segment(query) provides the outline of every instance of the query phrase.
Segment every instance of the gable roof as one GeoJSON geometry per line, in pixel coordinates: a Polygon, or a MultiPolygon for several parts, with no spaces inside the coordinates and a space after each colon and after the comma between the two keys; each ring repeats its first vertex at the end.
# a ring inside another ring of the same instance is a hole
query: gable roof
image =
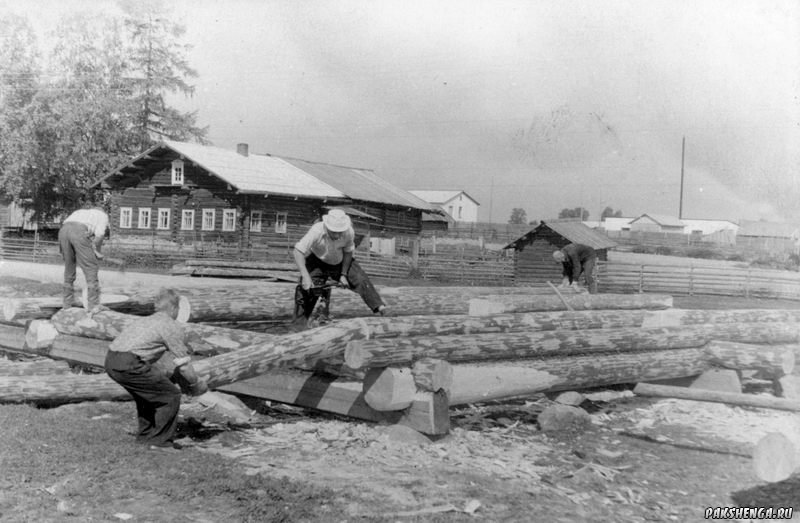
{"type": "Polygon", "coordinates": [[[757,221],[745,221],[741,221],[737,236],[750,237],[796,238],[800,237],[800,227],[798,224],[777,222],[757,221]]]}
{"type": "Polygon", "coordinates": [[[695,231],[699,231],[704,235],[708,235],[723,230],[730,230],[737,231],[740,227],[735,223],[728,220],[691,219],[681,219],[685,226],[684,233],[689,234],[695,231]]]}
{"type": "Polygon", "coordinates": [[[427,202],[434,204],[443,204],[453,199],[459,195],[462,194],[472,201],[477,205],[480,205],[480,203],[463,190],[409,190],[409,192],[427,202]]]}
{"type": "Polygon", "coordinates": [[[370,170],[331,165],[290,158],[257,154],[243,155],[234,150],[191,143],[165,140],[155,145],[125,164],[109,172],[95,182],[92,188],[114,176],[134,167],[135,162],[146,161],[152,153],[165,148],[196,164],[242,193],[283,195],[324,199],[360,200],[413,208],[431,212],[442,212],[422,200],[382,179],[370,170]]]}
{"type": "Polygon", "coordinates": [[[542,222],[535,228],[519,238],[505,246],[504,249],[512,248],[517,249],[532,242],[537,234],[541,232],[545,229],[549,229],[572,243],[576,243],[586,245],[598,250],[611,248],[618,245],[602,233],[588,227],[579,221],[551,221],[546,223],[542,222]]]}
{"type": "Polygon", "coordinates": [[[684,224],[681,220],[675,217],[667,215],[655,214],[650,213],[646,213],[634,219],[630,223],[632,224],[641,219],[645,217],[648,217],[659,225],[667,227],[679,227],[683,228],[684,224]]]}

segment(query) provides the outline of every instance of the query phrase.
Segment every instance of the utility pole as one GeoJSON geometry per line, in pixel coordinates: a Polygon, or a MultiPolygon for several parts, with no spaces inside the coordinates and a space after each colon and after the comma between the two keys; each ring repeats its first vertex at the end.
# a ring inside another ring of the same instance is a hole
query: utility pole
{"type": "Polygon", "coordinates": [[[682,143],[681,168],[680,194],[679,201],[679,213],[678,218],[682,220],[683,214],[683,208],[684,188],[685,166],[685,147],[686,143],[685,136],[683,136],[682,143]]]}

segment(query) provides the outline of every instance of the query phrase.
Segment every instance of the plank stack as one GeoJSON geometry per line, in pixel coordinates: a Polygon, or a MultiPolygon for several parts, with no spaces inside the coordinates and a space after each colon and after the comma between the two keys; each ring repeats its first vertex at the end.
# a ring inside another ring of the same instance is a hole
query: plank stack
{"type": "MultiPolygon", "coordinates": [[[[294,285],[255,285],[245,288],[180,289],[186,344],[196,355],[195,368],[215,389],[315,409],[366,420],[405,424],[427,434],[443,434],[449,430],[448,407],[539,393],[697,376],[714,368],[756,371],[762,376],[777,380],[792,371],[800,338],[800,310],[674,310],[670,296],[639,294],[582,294],[569,291],[558,297],[547,287],[413,287],[380,289],[392,316],[373,316],[355,293],[336,289],[333,300],[334,323],[284,335],[221,327],[212,322],[290,321],[293,307],[294,285]]],[[[5,323],[0,326],[0,347],[83,365],[101,367],[109,342],[140,315],[152,312],[155,293],[146,290],[109,303],[111,310],[89,315],[79,307],[55,312],[40,300],[18,300],[4,308],[5,323]]],[[[63,402],[126,397],[123,390],[102,374],[89,376],[53,373],[49,375],[0,376],[0,401],[63,402]]]]}

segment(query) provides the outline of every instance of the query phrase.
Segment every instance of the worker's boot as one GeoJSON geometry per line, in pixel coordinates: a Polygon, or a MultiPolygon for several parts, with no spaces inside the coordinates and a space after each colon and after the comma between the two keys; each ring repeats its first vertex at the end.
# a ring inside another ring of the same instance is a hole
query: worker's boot
{"type": "Polygon", "coordinates": [[[326,289],[321,292],[320,298],[320,303],[317,309],[319,313],[318,321],[320,326],[331,322],[332,320],[330,314],[331,293],[331,289],[326,289]]]}
{"type": "Polygon", "coordinates": [[[73,307],[75,298],[74,282],[69,284],[64,283],[62,292],[63,298],[62,304],[65,309],[73,307]]]}
{"type": "Polygon", "coordinates": [[[297,285],[295,292],[295,303],[292,324],[295,330],[304,330],[309,327],[309,323],[317,300],[312,293],[303,289],[301,285],[297,285]]]}

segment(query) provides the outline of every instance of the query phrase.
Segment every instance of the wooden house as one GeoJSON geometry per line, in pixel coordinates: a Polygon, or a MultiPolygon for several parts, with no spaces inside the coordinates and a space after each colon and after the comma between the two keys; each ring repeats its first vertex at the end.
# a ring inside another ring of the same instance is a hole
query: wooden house
{"type": "Polygon", "coordinates": [[[504,249],[514,249],[514,272],[516,285],[523,285],[536,283],[559,282],[562,276],[562,266],[553,259],[552,255],[554,251],[562,248],[570,243],[584,244],[594,248],[597,252],[599,260],[606,261],[608,250],[617,245],[601,232],[596,231],[577,221],[551,221],[541,223],[534,229],[507,245],[504,249]]]}
{"type": "Polygon", "coordinates": [[[323,213],[334,207],[343,208],[351,217],[358,236],[396,237],[400,246],[418,236],[422,229],[422,212],[438,212],[431,205],[377,176],[374,171],[260,154],[250,154],[246,144],[239,144],[236,151],[190,143],[163,141],[97,180],[93,187],[109,194],[112,235],[124,239],[140,238],[184,244],[210,242],[245,247],[264,246],[289,249],[323,213]]]}
{"type": "Polygon", "coordinates": [[[455,221],[461,223],[477,223],[478,219],[478,209],[480,205],[478,201],[462,190],[410,190],[409,192],[446,212],[455,221]]]}

